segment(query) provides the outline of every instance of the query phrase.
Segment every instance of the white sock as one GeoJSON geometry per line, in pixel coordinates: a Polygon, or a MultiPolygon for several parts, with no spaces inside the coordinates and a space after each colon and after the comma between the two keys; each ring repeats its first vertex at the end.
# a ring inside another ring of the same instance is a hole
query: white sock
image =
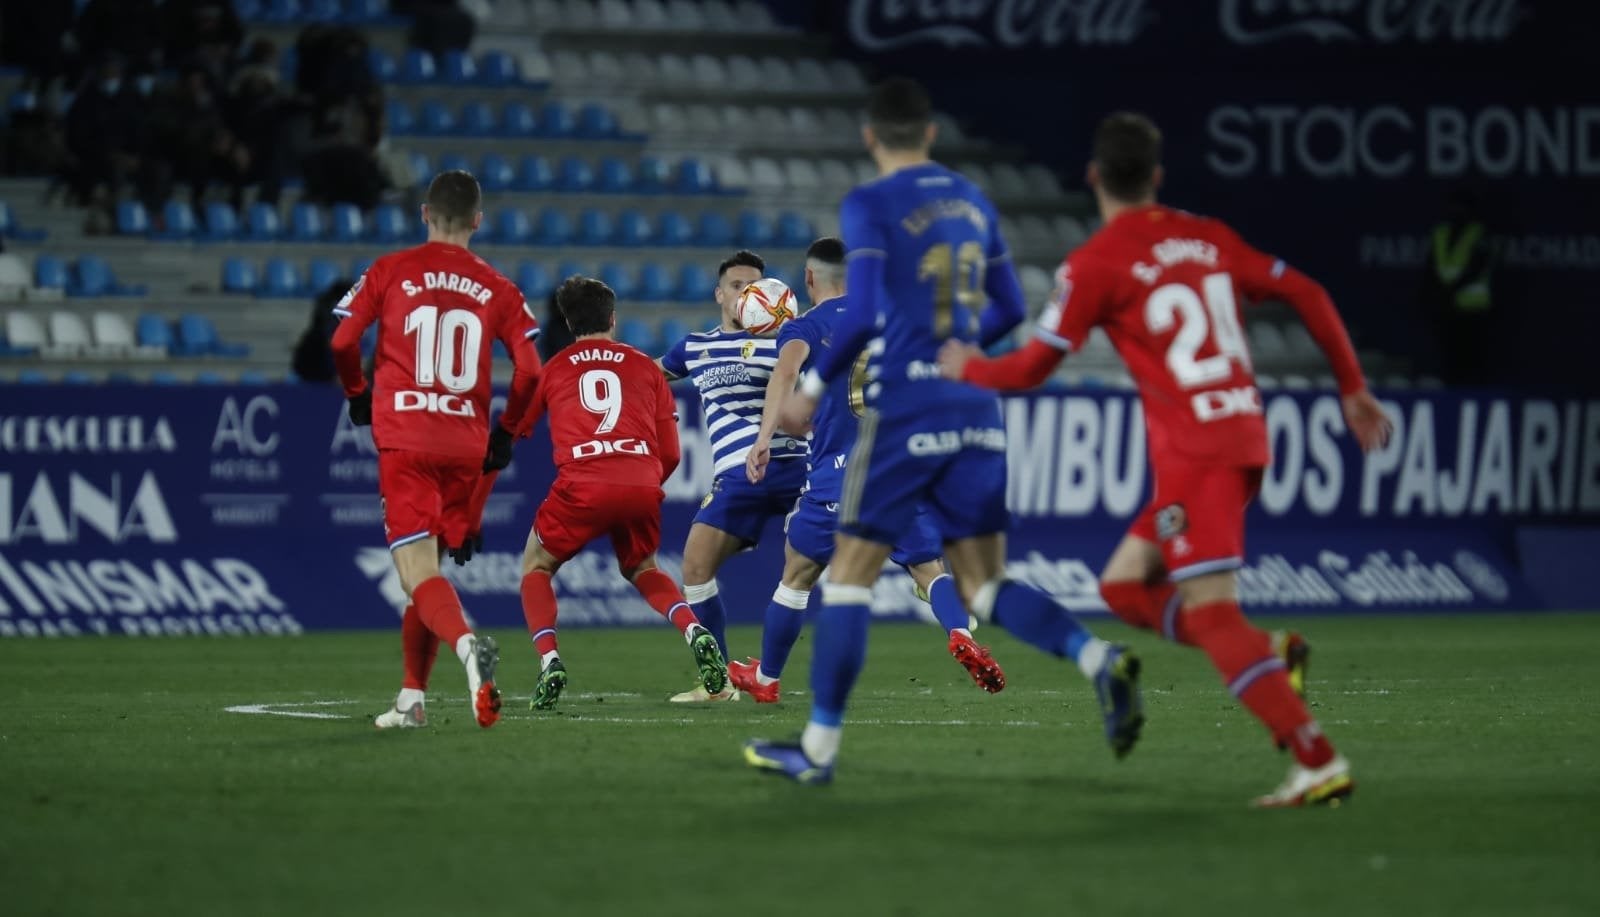
{"type": "Polygon", "coordinates": [[[461,637],[455,645],[454,650],[460,661],[465,665],[470,665],[471,659],[473,655],[475,638],[473,634],[469,632],[461,637]]]}
{"type": "Polygon", "coordinates": [[[553,661],[559,660],[559,653],[553,650],[545,653],[541,657],[541,672],[547,669],[553,661]]]}
{"type": "Polygon", "coordinates": [[[758,684],[763,685],[776,684],[779,680],[779,678],[766,675],[764,671],[758,666],[756,674],[756,680],[758,684]]]}
{"type": "Polygon", "coordinates": [[[692,647],[695,638],[703,631],[707,632],[703,625],[697,624],[693,624],[683,630],[682,634],[687,644],[692,647]]]}
{"type": "Polygon", "coordinates": [[[950,631],[950,635],[960,635],[970,639],[972,635],[970,629],[962,627],[964,628],[957,628],[950,631]]]}
{"type": "Polygon", "coordinates": [[[821,725],[814,722],[808,722],[804,728],[801,739],[802,750],[812,762],[821,766],[831,765],[837,755],[840,746],[842,731],[842,727],[821,725]]]}
{"type": "Polygon", "coordinates": [[[1099,672],[1104,665],[1112,645],[1103,639],[1091,638],[1083,647],[1077,660],[1077,665],[1086,678],[1093,679],[1099,672]]]}
{"type": "Polygon", "coordinates": [[[419,689],[401,688],[396,703],[396,709],[402,711],[407,710],[414,706],[424,705],[425,699],[425,692],[419,689]]]}

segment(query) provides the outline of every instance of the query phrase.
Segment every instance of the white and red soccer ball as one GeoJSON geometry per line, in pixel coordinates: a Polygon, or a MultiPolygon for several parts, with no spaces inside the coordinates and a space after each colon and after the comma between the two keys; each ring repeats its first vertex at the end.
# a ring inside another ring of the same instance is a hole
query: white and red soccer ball
{"type": "Polygon", "coordinates": [[[796,299],[791,289],[781,279],[763,278],[747,285],[740,293],[737,303],[737,310],[740,323],[747,332],[759,337],[768,337],[776,333],[783,323],[797,315],[796,299]]]}

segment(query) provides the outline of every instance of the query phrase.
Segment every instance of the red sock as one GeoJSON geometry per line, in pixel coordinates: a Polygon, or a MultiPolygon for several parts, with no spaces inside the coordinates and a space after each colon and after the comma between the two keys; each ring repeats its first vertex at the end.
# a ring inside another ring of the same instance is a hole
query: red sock
{"type": "Polygon", "coordinates": [[[466,623],[461,602],[452,585],[442,576],[434,576],[420,583],[413,591],[413,602],[424,625],[445,645],[454,649],[461,637],[471,632],[466,623]]]}
{"type": "Polygon", "coordinates": [[[407,689],[426,690],[431,672],[440,646],[440,639],[427,629],[414,605],[407,605],[402,618],[402,642],[404,665],[404,678],[402,687],[407,689]]]}
{"type": "Polygon", "coordinates": [[[535,571],[523,576],[520,589],[524,616],[536,651],[542,657],[547,653],[557,651],[556,623],[557,619],[557,604],[550,575],[542,571],[535,571]]]}
{"type": "Polygon", "coordinates": [[[682,633],[699,622],[677,585],[671,578],[656,568],[639,573],[634,580],[635,587],[650,605],[682,633]]]}
{"type": "Polygon", "coordinates": [[[1319,768],[1333,758],[1334,751],[1300,698],[1292,691],[1282,661],[1272,652],[1269,635],[1246,622],[1236,601],[1219,601],[1184,609],[1189,632],[1206,652],[1227,683],[1229,689],[1271,732],[1275,739],[1291,748],[1300,764],[1319,768]]]}
{"type": "Polygon", "coordinates": [[[1109,608],[1121,619],[1131,625],[1155,631],[1175,642],[1186,645],[1196,645],[1181,611],[1181,602],[1174,584],[1166,580],[1153,584],[1130,580],[1101,582],[1100,593],[1109,608]]]}

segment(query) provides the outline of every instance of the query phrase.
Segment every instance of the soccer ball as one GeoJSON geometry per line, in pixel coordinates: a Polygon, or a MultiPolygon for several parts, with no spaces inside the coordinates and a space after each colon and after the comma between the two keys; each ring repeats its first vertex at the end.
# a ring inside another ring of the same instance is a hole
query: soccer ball
{"type": "Polygon", "coordinates": [[[796,302],[792,290],[783,281],[771,278],[763,278],[744,287],[739,296],[737,310],[740,323],[747,332],[759,337],[769,337],[776,333],[783,323],[796,316],[796,302]]]}

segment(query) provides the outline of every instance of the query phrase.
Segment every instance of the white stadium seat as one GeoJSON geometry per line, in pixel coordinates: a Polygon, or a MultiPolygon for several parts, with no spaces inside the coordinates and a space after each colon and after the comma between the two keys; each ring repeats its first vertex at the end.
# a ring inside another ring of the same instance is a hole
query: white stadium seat
{"type": "Polygon", "coordinates": [[[92,317],[94,345],[101,348],[119,350],[132,349],[136,343],[131,326],[120,314],[108,312],[98,312],[92,317]]]}
{"type": "Polygon", "coordinates": [[[1064,252],[1073,250],[1082,244],[1088,237],[1089,233],[1081,221],[1068,215],[1062,215],[1056,217],[1052,223],[1052,228],[1064,252]]]}
{"type": "Polygon", "coordinates": [[[27,262],[17,255],[6,253],[0,255],[0,297],[14,297],[32,286],[31,274],[27,262]]]}
{"type": "Polygon", "coordinates": [[[835,91],[848,92],[862,91],[867,88],[866,82],[858,66],[849,60],[836,59],[827,64],[835,91]]]}
{"type": "Polygon", "coordinates": [[[825,93],[832,90],[832,79],[825,67],[818,60],[809,58],[798,61],[794,67],[794,75],[799,88],[809,92],[825,93]]]}
{"type": "Polygon", "coordinates": [[[855,184],[855,173],[850,165],[840,160],[830,159],[818,162],[818,168],[823,184],[839,193],[855,184]]]}
{"type": "Polygon", "coordinates": [[[591,79],[591,75],[588,65],[578,52],[562,51],[555,54],[552,60],[553,75],[555,80],[572,88],[586,88],[591,79]]]}
{"type": "Polygon", "coordinates": [[[735,16],[738,31],[750,34],[770,33],[779,30],[770,10],[763,4],[754,0],[742,0],[736,5],[735,16]]]}
{"type": "Polygon", "coordinates": [[[769,139],[782,140],[787,138],[789,131],[789,121],[781,109],[771,106],[762,106],[755,109],[752,119],[752,123],[758,133],[769,139]]]}
{"type": "Polygon", "coordinates": [[[794,107],[789,110],[788,114],[789,130],[790,134],[799,139],[805,139],[824,136],[824,129],[822,121],[816,110],[804,107],[794,107]]]}
{"type": "Polygon", "coordinates": [[[664,5],[658,0],[634,0],[634,28],[653,30],[668,30],[673,27],[664,5]]]}
{"type": "Polygon", "coordinates": [[[635,26],[637,19],[633,5],[625,0],[599,0],[598,7],[598,15],[600,24],[607,29],[628,29],[635,26]]]}
{"type": "Polygon", "coordinates": [[[691,0],[670,0],[667,9],[667,15],[675,30],[688,32],[703,31],[709,27],[704,17],[700,4],[691,0]]]}
{"type": "Polygon", "coordinates": [[[663,85],[674,88],[687,88],[692,86],[694,82],[694,75],[693,70],[688,60],[677,54],[667,54],[659,57],[658,61],[660,77],[663,85]]]}
{"type": "Polygon", "coordinates": [[[880,177],[879,169],[871,159],[862,158],[854,162],[853,167],[855,175],[854,184],[861,184],[873,181],[880,177]]]}
{"type": "Polygon", "coordinates": [[[749,188],[751,181],[751,177],[742,160],[731,156],[720,160],[715,169],[719,184],[726,188],[749,188]]]}
{"type": "Polygon", "coordinates": [[[1279,380],[1275,376],[1257,373],[1255,377],[1258,389],[1265,391],[1275,390],[1281,387],[1279,380]]]}
{"type": "Polygon", "coordinates": [[[1023,288],[1025,302],[1031,306],[1038,306],[1044,303],[1051,293],[1053,285],[1053,279],[1049,272],[1038,265],[1022,265],[1018,270],[1019,280],[1023,288]]]}
{"type": "MultiPolygon", "coordinates": [[[[1282,333],[1277,327],[1269,322],[1262,321],[1251,324],[1248,333],[1251,350],[1255,357],[1271,361],[1281,361],[1289,358],[1289,351],[1282,333]]],[[[1285,387],[1289,387],[1287,376],[1284,381],[1285,387]]]]}
{"type": "Polygon", "coordinates": [[[751,183],[750,187],[757,191],[776,192],[784,190],[786,184],[783,171],[776,161],[766,158],[756,158],[749,161],[751,183]]]}
{"type": "Polygon", "coordinates": [[[1313,385],[1310,379],[1304,376],[1295,374],[1290,374],[1282,377],[1282,385],[1284,389],[1295,391],[1304,391],[1313,389],[1313,385]]]}
{"type": "Polygon", "coordinates": [[[702,0],[701,9],[707,28],[712,31],[734,32],[740,30],[739,19],[731,4],[721,0],[702,0]]]}
{"type": "Polygon", "coordinates": [[[691,62],[694,84],[703,89],[718,89],[730,85],[730,73],[720,60],[709,55],[700,54],[694,56],[691,62]]]}
{"type": "Polygon", "coordinates": [[[625,55],[620,58],[626,81],[632,84],[654,86],[658,84],[660,76],[656,60],[653,56],[635,52],[625,55]]]}
{"type": "Polygon", "coordinates": [[[939,140],[946,144],[958,144],[966,142],[967,136],[958,123],[951,116],[937,112],[933,118],[939,129],[939,140]]]}
{"type": "Polygon", "coordinates": [[[1020,217],[1017,222],[1020,235],[1013,243],[1029,252],[1049,256],[1065,252],[1055,237],[1050,225],[1044,217],[1030,214],[1020,217]]]}
{"type": "Polygon", "coordinates": [[[605,86],[613,86],[629,81],[629,76],[622,62],[617,56],[605,51],[595,51],[588,56],[587,64],[591,82],[605,86]]]}
{"type": "Polygon", "coordinates": [[[7,315],[5,330],[8,342],[15,347],[26,347],[43,348],[48,343],[44,327],[37,316],[27,312],[12,312],[7,315]]]}
{"type": "Polygon", "coordinates": [[[525,27],[528,21],[528,6],[523,0],[495,0],[490,7],[486,22],[496,31],[505,31],[525,27]]]}
{"type": "Polygon", "coordinates": [[[1025,167],[1022,172],[1030,194],[1048,197],[1059,197],[1063,195],[1063,190],[1057,176],[1045,166],[1038,164],[1030,164],[1025,167]]]}
{"type": "Polygon", "coordinates": [[[776,56],[766,56],[760,62],[763,83],[758,87],[752,86],[751,89],[761,88],[767,91],[792,91],[798,87],[794,71],[788,62],[776,56]]]}
{"type": "Polygon", "coordinates": [[[992,193],[993,183],[988,171],[980,164],[973,162],[956,164],[955,169],[977,185],[987,193],[992,193]]]}
{"type": "Polygon", "coordinates": [[[1290,354],[1299,359],[1312,359],[1320,356],[1320,350],[1304,325],[1296,321],[1287,324],[1283,329],[1284,337],[1290,354]]]}
{"type": "Polygon", "coordinates": [[[822,178],[814,162],[806,159],[793,158],[787,160],[784,164],[784,171],[787,184],[790,189],[799,192],[816,192],[823,184],[822,178]]]}
{"type": "Polygon", "coordinates": [[[688,120],[687,115],[683,107],[669,103],[660,103],[652,106],[650,113],[652,132],[663,133],[673,133],[684,130],[688,127],[688,120]]]}
{"type": "Polygon", "coordinates": [[[70,311],[55,311],[49,315],[49,329],[52,346],[60,349],[79,350],[89,347],[91,343],[89,328],[80,314],[70,311]]]}
{"type": "Polygon", "coordinates": [[[599,14],[594,3],[589,0],[564,0],[562,7],[563,18],[560,24],[564,27],[579,30],[592,30],[599,25],[599,14]]]}
{"type": "Polygon", "coordinates": [[[529,14],[535,27],[542,29],[548,29],[564,25],[564,10],[560,0],[530,0],[529,7],[529,14]]]}
{"type": "Polygon", "coordinates": [[[687,113],[688,125],[692,131],[709,139],[724,130],[726,125],[714,107],[707,105],[695,105],[688,108],[687,113]]]}

